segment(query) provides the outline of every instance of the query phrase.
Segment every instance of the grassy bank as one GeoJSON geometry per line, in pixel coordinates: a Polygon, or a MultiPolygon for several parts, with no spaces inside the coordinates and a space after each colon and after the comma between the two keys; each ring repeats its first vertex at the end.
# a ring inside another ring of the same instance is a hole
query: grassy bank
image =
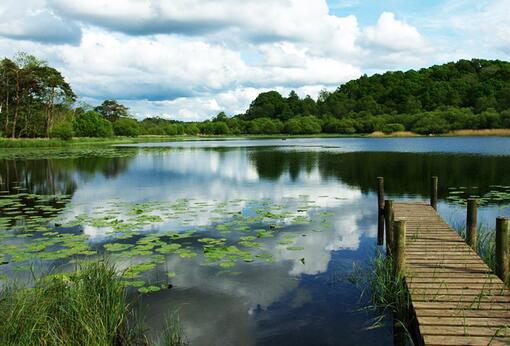
{"type": "Polygon", "coordinates": [[[152,342],[146,337],[143,323],[128,300],[124,284],[119,278],[113,266],[102,261],[84,266],[72,273],[46,276],[38,279],[33,287],[21,287],[14,285],[3,289],[0,296],[0,345],[148,345],[153,344],[169,346],[185,345],[180,327],[174,323],[175,319],[169,319],[167,328],[159,340],[152,342]]]}
{"type": "MultiPolygon", "coordinates": [[[[0,148],[42,148],[92,146],[102,146],[120,144],[130,144],[156,142],[166,142],[192,140],[214,140],[243,139],[268,139],[291,138],[351,138],[364,137],[383,138],[406,137],[429,137],[408,131],[401,131],[390,133],[386,133],[379,131],[368,134],[359,134],[347,135],[320,133],[322,134],[302,135],[274,134],[266,135],[262,134],[252,135],[218,135],[182,136],[150,136],[128,137],[100,138],[74,138],[68,141],[56,139],[41,138],[19,139],[0,138],[0,148]]],[[[437,136],[510,136],[510,129],[486,129],[484,130],[458,130],[437,136]]]]}
{"type": "MultiPolygon", "coordinates": [[[[125,144],[149,142],[172,141],[181,140],[185,137],[158,137],[148,136],[146,137],[138,137],[134,138],[126,137],[102,138],[75,138],[66,141],[64,140],[43,138],[25,139],[8,139],[6,138],[0,139],[0,148],[42,148],[65,147],[96,146],[102,146],[120,144],[125,144]]],[[[195,137],[186,137],[186,139],[191,139],[195,137]]]]}

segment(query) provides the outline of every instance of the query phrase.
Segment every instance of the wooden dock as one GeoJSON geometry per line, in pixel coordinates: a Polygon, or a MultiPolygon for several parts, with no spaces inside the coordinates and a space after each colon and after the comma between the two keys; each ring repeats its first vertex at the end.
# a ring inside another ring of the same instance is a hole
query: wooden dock
{"type": "Polygon", "coordinates": [[[393,207],[395,220],[406,219],[405,257],[404,261],[405,275],[422,342],[426,345],[510,345],[510,292],[499,277],[495,275],[483,261],[449,225],[444,222],[433,207],[424,203],[410,203],[394,202],[393,207]]]}

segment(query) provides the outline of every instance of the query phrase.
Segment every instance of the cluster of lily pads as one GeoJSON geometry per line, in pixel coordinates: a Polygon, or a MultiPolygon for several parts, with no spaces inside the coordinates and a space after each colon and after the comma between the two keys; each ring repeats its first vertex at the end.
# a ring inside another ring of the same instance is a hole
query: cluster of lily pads
{"type": "Polygon", "coordinates": [[[468,198],[476,198],[479,205],[498,205],[502,208],[507,208],[510,204],[510,186],[502,185],[491,185],[488,192],[481,194],[479,191],[479,187],[475,186],[467,187],[463,186],[459,187],[449,187],[447,200],[452,203],[465,206],[468,198]]]}
{"type": "Polygon", "coordinates": [[[283,251],[303,251],[303,247],[295,245],[295,240],[310,231],[318,232],[331,228],[332,213],[322,211],[305,196],[283,199],[280,205],[269,199],[253,200],[203,201],[188,199],[134,203],[112,200],[95,207],[70,202],[70,196],[39,196],[21,193],[0,197],[0,273],[3,267],[9,270],[22,271],[49,261],[61,264],[83,261],[106,255],[119,263],[127,264],[123,274],[127,286],[133,287],[144,293],[157,291],[169,286],[169,281],[179,274],[166,268],[169,256],[193,260],[200,265],[215,267],[220,271],[236,274],[235,267],[241,263],[273,263],[275,259],[270,250],[277,246],[283,251]],[[154,279],[154,271],[166,271],[165,277],[154,279]]]}
{"type": "Polygon", "coordinates": [[[93,147],[49,148],[34,148],[28,149],[24,148],[20,149],[4,149],[0,151],[0,159],[6,159],[10,160],[19,159],[29,160],[36,159],[74,159],[91,157],[92,158],[102,157],[107,158],[128,157],[132,157],[139,151],[138,148],[132,148],[124,147],[120,148],[116,147],[99,146],[93,147]]]}

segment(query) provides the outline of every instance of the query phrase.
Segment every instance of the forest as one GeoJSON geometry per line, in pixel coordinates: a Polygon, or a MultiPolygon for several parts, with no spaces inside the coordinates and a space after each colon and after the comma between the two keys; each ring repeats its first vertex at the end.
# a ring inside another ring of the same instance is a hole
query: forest
{"type": "Polygon", "coordinates": [[[245,113],[229,116],[222,112],[203,122],[181,122],[156,116],[148,117],[140,121],[131,115],[128,108],[115,100],[105,100],[102,104],[94,106],[76,103],[77,97],[61,73],[40,59],[25,53],[20,53],[11,59],[5,58],[0,61],[0,135],[10,138],[26,138],[47,137],[65,139],[76,137],[99,137],[153,135],[171,135],[312,134],[326,133],[335,134],[364,134],[379,131],[386,133],[401,131],[410,131],[421,134],[440,134],[462,129],[487,129],[510,128],[510,63],[497,60],[463,60],[416,70],[387,72],[382,74],[366,75],[341,85],[334,91],[323,90],[316,100],[308,96],[301,98],[292,90],[287,97],[276,91],[263,92],[252,101],[245,113]]]}

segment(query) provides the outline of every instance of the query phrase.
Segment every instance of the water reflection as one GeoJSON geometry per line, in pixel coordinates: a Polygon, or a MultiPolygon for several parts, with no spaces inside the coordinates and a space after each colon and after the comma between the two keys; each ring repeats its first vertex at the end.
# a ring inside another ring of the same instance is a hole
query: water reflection
{"type": "MultiPolygon", "coordinates": [[[[21,186],[35,194],[67,194],[73,197],[62,214],[71,219],[79,215],[99,215],[111,203],[124,203],[126,210],[120,207],[114,210],[119,219],[129,214],[134,203],[161,201],[161,221],[139,227],[140,234],[197,229],[205,233],[186,241],[201,254],[191,259],[170,255],[143,279],[157,281],[171,270],[177,274],[172,280],[174,288],[147,295],[142,302],[148,304],[147,316],[152,327],[161,328],[166,311],[178,308],[187,334],[193,345],[308,345],[365,344],[390,344],[392,337],[388,329],[366,331],[368,315],[359,311],[359,290],[345,280],[353,261],[365,261],[373,254],[376,229],[375,176],[385,176],[387,196],[428,199],[430,175],[440,176],[440,213],[447,218],[462,214],[464,210],[447,202],[447,186],[478,186],[481,193],[489,191],[492,184],[510,185],[510,161],[502,149],[492,155],[481,155],[488,148],[495,148],[492,138],[480,153],[460,153],[461,139],[434,141],[429,154],[422,146],[419,153],[381,151],[389,146],[387,141],[369,141],[363,144],[361,139],[339,143],[332,140],[291,141],[287,147],[274,147],[275,140],[260,146],[235,147],[231,141],[220,147],[176,144],[169,148],[116,149],[117,155],[109,157],[91,154],[84,156],[22,160],[0,159],[0,177],[2,185],[12,190],[21,186]],[[284,205],[288,199],[313,201],[315,207],[304,211],[292,210],[314,218],[319,213],[331,213],[328,227],[319,230],[315,225],[287,225],[285,231],[296,235],[293,244],[300,251],[288,251],[283,233],[259,240],[274,259],[274,263],[239,263],[230,272],[213,265],[204,265],[201,244],[195,239],[202,236],[225,237],[230,241],[240,234],[218,234],[211,230],[219,216],[226,223],[230,216],[213,211],[218,203],[225,202],[234,208],[226,211],[249,213],[255,209],[249,202],[265,200],[284,205]],[[164,218],[166,205],[179,199],[186,199],[197,208],[187,210],[181,218],[164,218]],[[372,152],[356,152],[356,148],[369,148],[372,152]],[[453,147],[457,154],[446,154],[453,147]]],[[[87,236],[93,247],[99,248],[112,237],[103,226],[86,225],[78,230],[87,236]]],[[[405,151],[428,142],[414,140],[396,140],[396,148],[405,151]]],[[[493,205],[481,209],[481,219],[499,212],[493,205]]],[[[119,267],[127,267],[143,259],[117,259],[119,267]]],[[[475,143],[470,139],[467,148],[475,148],[475,143]]]]}

